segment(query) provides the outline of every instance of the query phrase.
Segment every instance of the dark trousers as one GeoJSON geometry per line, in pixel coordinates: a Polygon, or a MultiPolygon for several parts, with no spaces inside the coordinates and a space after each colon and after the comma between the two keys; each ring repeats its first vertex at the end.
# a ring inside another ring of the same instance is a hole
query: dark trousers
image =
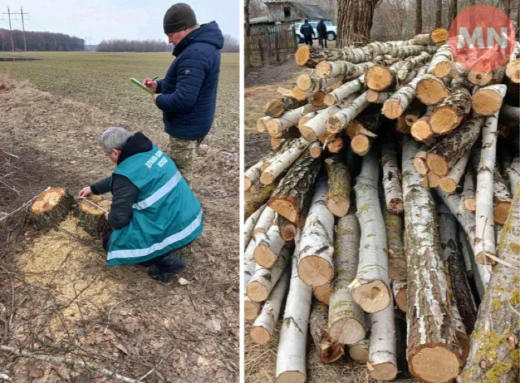
{"type": "Polygon", "coordinates": [[[304,40],[305,44],[310,45],[308,46],[312,46],[313,45],[313,41],[312,36],[304,36],[304,40]]]}
{"type": "Polygon", "coordinates": [[[325,35],[320,35],[319,38],[319,45],[323,48],[327,48],[327,36],[325,35]]]}

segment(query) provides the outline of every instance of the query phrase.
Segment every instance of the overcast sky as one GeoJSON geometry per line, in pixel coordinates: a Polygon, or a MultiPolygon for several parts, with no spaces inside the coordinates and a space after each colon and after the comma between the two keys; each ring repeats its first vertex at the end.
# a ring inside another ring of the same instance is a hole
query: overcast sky
{"type": "MultiPolygon", "coordinates": [[[[52,0],[0,0],[0,28],[9,29],[7,12],[7,6],[13,12],[20,12],[20,7],[30,15],[24,16],[26,31],[46,31],[63,33],[85,39],[87,44],[97,44],[104,39],[134,39],[138,40],[153,39],[160,39],[166,41],[163,31],[163,17],[166,10],[176,1],[154,0],[52,0]]],[[[217,22],[224,34],[230,34],[239,39],[239,18],[240,6],[239,0],[185,0],[194,10],[200,24],[206,23],[213,20],[217,22]]],[[[22,30],[21,15],[15,15],[18,20],[12,21],[12,28],[22,30]]]]}

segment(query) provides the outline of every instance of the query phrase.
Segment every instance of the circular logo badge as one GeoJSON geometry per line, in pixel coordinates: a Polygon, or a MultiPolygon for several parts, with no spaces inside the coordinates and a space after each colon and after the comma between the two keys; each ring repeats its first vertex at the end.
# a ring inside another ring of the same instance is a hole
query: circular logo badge
{"type": "Polygon", "coordinates": [[[477,5],[466,8],[458,14],[451,24],[448,37],[448,43],[454,59],[461,65],[470,70],[480,72],[488,72],[497,69],[508,61],[515,45],[515,32],[513,24],[507,15],[499,9],[495,7],[487,5],[477,5]]]}

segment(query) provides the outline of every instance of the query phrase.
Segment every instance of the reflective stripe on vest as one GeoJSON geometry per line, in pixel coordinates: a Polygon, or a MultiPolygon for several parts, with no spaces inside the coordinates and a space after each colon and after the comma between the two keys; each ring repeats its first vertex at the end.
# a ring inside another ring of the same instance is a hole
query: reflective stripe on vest
{"type": "Polygon", "coordinates": [[[173,190],[177,184],[178,184],[182,176],[178,170],[173,177],[164,185],[156,191],[150,196],[142,201],[139,202],[132,205],[133,209],[141,210],[145,209],[149,207],[173,190]]]}

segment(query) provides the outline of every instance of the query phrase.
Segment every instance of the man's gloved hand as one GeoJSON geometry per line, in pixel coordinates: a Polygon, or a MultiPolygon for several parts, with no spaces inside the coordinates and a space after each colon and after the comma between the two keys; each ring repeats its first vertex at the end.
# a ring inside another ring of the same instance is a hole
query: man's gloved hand
{"type": "Polygon", "coordinates": [[[79,195],[81,197],[87,197],[92,194],[92,191],[90,187],[84,187],[84,188],[80,190],[79,195]]]}
{"type": "Polygon", "coordinates": [[[144,80],[143,81],[143,85],[144,85],[149,89],[154,92],[156,92],[157,88],[157,82],[151,79],[147,78],[144,80]]]}

